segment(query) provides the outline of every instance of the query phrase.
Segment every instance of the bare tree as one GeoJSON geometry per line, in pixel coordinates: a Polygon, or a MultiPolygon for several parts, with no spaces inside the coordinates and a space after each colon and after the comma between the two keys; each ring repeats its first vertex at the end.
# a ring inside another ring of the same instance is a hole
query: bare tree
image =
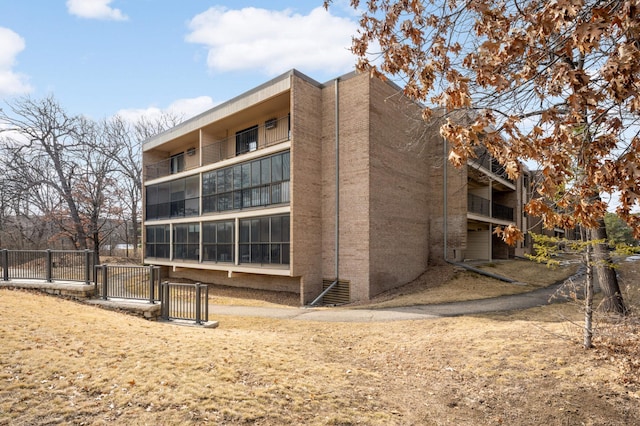
{"type": "Polygon", "coordinates": [[[81,148],[83,137],[82,133],[84,130],[82,117],[68,115],[52,96],[37,101],[26,97],[9,104],[10,114],[0,109],[0,122],[3,126],[0,131],[5,133],[4,148],[14,163],[14,172],[20,173],[28,189],[32,190],[37,187],[46,187],[54,190],[64,204],[70,227],[74,230],[69,235],[76,249],[87,249],[87,237],[73,191],[79,173],[78,164],[73,154],[81,148]]]}
{"type": "Polygon", "coordinates": [[[142,117],[137,121],[132,123],[117,115],[103,122],[103,140],[101,146],[104,152],[114,163],[120,177],[117,181],[118,190],[121,197],[123,219],[125,223],[124,231],[127,238],[127,243],[133,243],[134,256],[138,256],[138,238],[140,234],[142,191],[142,177],[141,148],[144,140],[179,124],[182,118],[172,114],[166,113],[155,119],[150,119],[142,117]]]}

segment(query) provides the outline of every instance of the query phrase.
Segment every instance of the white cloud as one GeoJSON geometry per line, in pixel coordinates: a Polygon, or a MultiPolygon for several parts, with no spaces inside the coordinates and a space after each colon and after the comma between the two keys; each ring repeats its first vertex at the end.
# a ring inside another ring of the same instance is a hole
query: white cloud
{"type": "Polygon", "coordinates": [[[17,54],[24,50],[25,46],[25,42],[23,38],[12,30],[6,28],[0,27],[0,96],[11,95],[9,96],[24,94],[29,92],[33,89],[28,83],[25,75],[13,71],[17,54]]]}
{"type": "Polygon", "coordinates": [[[152,120],[159,118],[166,113],[171,114],[186,120],[211,108],[215,105],[212,99],[207,96],[201,96],[196,98],[182,99],[177,100],[171,104],[166,108],[150,107],[142,109],[124,109],[117,112],[117,115],[129,122],[134,123],[143,117],[152,120]]]}
{"type": "Polygon", "coordinates": [[[334,16],[320,7],[313,10],[307,15],[297,14],[288,9],[283,11],[275,11],[250,7],[238,10],[231,10],[221,7],[213,7],[193,18],[189,24],[190,33],[185,37],[188,42],[206,45],[208,52],[207,63],[210,69],[218,71],[257,70],[269,75],[274,75],[292,68],[298,68],[302,70],[319,70],[333,73],[350,71],[354,68],[355,59],[349,50],[352,35],[356,33],[357,23],[349,19],[334,16]]]}
{"type": "Polygon", "coordinates": [[[108,20],[128,20],[127,16],[123,14],[121,10],[110,7],[111,0],[67,0],[67,8],[69,13],[82,18],[108,20]]]}

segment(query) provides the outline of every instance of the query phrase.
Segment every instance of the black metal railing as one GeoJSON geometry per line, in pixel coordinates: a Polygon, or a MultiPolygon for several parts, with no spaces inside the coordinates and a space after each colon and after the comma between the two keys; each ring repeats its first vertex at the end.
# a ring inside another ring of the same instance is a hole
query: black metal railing
{"type": "Polygon", "coordinates": [[[180,320],[191,320],[200,325],[208,321],[208,286],[200,283],[191,284],[185,283],[175,283],[163,282],[161,285],[161,315],[162,319],[167,320],[179,319],[180,320]]]}
{"type": "Polygon", "coordinates": [[[502,178],[511,183],[514,183],[514,180],[509,177],[504,166],[503,166],[482,147],[477,147],[475,151],[477,156],[478,157],[470,159],[470,160],[493,174],[502,178]]]}
{"type": "Polygon", "coordinates": [[[470,212],[497,219],[512,221],[514,220],[514,209],[511,207],[496,203],[482,197],[472,194],[468,194],[468,203],[467,210],[470,212]]]}
{"type": "Polygon", "coordinates": [[[58,250],[12,250],[2,249],[0,253],[0,265],[2,269],[2,280],[7,281],[13,279],[28,279],[43,280],[47,282],[58,281],[76,281],[88,284],[93,281],[94,261],[94,252],[89,250],[80,251],[58,250]]]}
{"type": "MultiPolygon", "coordinates": [[[[241,133],[209,144],[202,147],[201,154],[201,162],[197,161],[194,162],[184,161],[184,168],[176,169],[172,167],[172,159],[168,158],[152,164],[145,166],[145,179],[149,180],[171,175],[175,173],[214,163],[273,145],[279,143],[284,142],[290,139],[290,126],[289,115],[278,119],[269,120],[263,125],[258,127],[257,137],[255,142],[246,143],[241,147],[236,147],[236,142],[237,138],[242,137],[241,133]]],[[[188,156],[199,155],[198,149],[191,149],[187,154],[188,156]]]]}
{"type": "Polygon", "coordinates": [[[95,281],[96,295],[105,300],[111,298],[137,300],[145,300],[150,303],[154,303],[160,300],[160,286],[161,280],[160,267],[156,266],[114,265],[96,265],[95,281]]]}
{"type": "Polygon", "coordinates": [[[492,217],[497,219],[501,219],[510,221],[514,221],[514,209],[511,207],[503,205],[493,202],[492,205],[492,217]]]}

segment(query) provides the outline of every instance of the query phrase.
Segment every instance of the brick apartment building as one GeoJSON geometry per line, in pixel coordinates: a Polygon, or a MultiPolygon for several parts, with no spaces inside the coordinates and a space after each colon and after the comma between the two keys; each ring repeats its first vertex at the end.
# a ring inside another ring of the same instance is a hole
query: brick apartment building
{"type": "Polygon", "coordinates": [[[294,69],[144,142],[143,149],[144,181],[144,262],[165,266],[169,277],[194,279],[209,283],[300,293],[300,304],[310,304],[330,283],[339,282],[325,297],[325,303],[365,300],[384,291],[414,280],[433,264],[445,261],[488,260],[524,254],[526,246],[508,247],[492,235],[494,225],[515,223],[525,229],[527,224],[522,209],[527,197],[524,179],[512,182],[488,155],[481,155],[460,170],[447,163],[445,146],[436,126],[429,126],[420,119],[421,107],[403,97],[397,85],[361,74],[350,73],[322,85],[294,69]]]}

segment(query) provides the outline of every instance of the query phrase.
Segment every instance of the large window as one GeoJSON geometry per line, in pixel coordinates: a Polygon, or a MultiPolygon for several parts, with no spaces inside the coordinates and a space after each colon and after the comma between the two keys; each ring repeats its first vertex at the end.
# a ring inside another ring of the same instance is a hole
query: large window
{"type": "Polygon", "coordinates": [[[235,258],[234,241],[234,233],[235,221],[222,221],[218,222],[205,222],[202,226],[203,261],[224,262],[234,262],[235,258]]]}
{"type": "Polygon", "coordinates": [[[200,228],[198,223],[191,223],[187,224],[175,224],[173,230],[173,259],[192,260],[199,260],[199,240],[200,228]]]}
{"type": "Polygon", "coordinates": [[[238,132],[236,132],[236,155],[242,154],[248,152],[255,151],[258,147],[258,127],[257,125],[238,132]]]}
{"type": "Polygon", "coordinates": [[[146,226],[146,233],[145,257],[150,258],[160,258],[169,259],[170,255],[170,225],[156,225],[154,226],[146,226]]]}
{"type": "Polygon", "coordinates": [[[176,180],[155,185],[148,186],[146,190],[146,218],[147,220],[195,216],[199,215],[199,190],[200,184],[199,175],[189,177],[176,180]]]}
{"type": "Polygon", "coordinates": [[[202,174],[202,181],[203,213],[207,213],[284,203],[289,202],[290,158],[289,152],[284,152],[267,157],[202,174]]]}
{"type": "Polygon", "coordinates": [[[289,215],[283,215],[281,216],[274,216],[240,220],[239,250],[240,256],[239,263],[284,264],[289,264],[289,252],[290,234],[289,229],[290,219],[289,215]]]}

